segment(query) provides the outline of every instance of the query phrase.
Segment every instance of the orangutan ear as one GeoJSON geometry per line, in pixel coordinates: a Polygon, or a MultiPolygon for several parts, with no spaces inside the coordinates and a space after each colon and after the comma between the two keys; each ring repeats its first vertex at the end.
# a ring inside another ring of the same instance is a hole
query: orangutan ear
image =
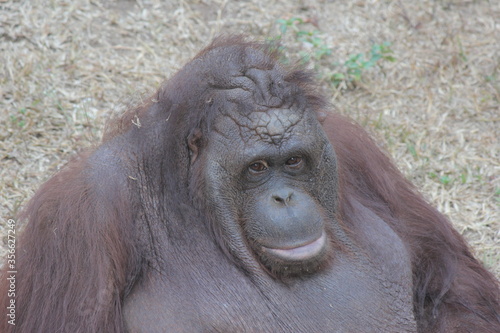
{"type": "Polygon", "coordinates": [[[317,120],[321,123],[323,123],[327,116],[327,111],[326,111],[321,110],[316,112],[316,116],[317,120]]]}
{"type": "Polygon", "coordinates": [[[190,157],[190,163],[193,164],[197,157],[202,146],[202,133],[200,129],[196,127],[188,137],[188,145],[190,157]]]}

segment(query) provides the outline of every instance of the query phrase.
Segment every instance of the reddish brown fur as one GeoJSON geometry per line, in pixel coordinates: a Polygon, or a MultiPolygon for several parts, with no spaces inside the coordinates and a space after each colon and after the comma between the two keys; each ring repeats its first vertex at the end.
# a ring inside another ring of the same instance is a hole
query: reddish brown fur
{"type": "MultiPolygon", "coordinates": [[[[138,197],[124,186],[124,180],[129,174],[118,166],[108,165],[98,168],[99,174],[93,174],[96,170],[88,165],[91,152],[87,152],[74,159],[55,176],[42,186],[19,218],[30,220],[17,248],[16,305],[16,326],[9,325],[3,314],[0,323],[0,332],[123,332],[122,306],[124,298],[143,270],[145,262],[145,248],[138,240],[139,227],[134,224],[138,197]]],[[[362,128],[343,116],[332,114],[322,124],[337,152],[340,183],[340,212],[347,225],[353,210],[350,203],[356,200],[374,211],[404,239],[412,255],[414,282],[414,298],[415,312],[420,332],[500,332],[500,311],[498,282],[471,254],[464,240],[451,226],[444,216],[430,206],[381,151],[362,128]]],[[[0,281],[0,304],[4,310],[8,304],[5,268],[0,281]]],[[[195,119],[192,124],[181,124],[172,114],[175,129],[180,132],[193,131],[201,120],[195,119]]],[[[129,112],[123,118],[127,124],[137,115],[141,117],[149,110],[150,104],[129,112]]],[[[107,135],[106,143],[113,145],[112,139],[130,129],[132,125],[127,125],[107,135]]],[[[297,71],[293,78],[299,83],[307,79],[297,71]]],[[[169,178],[165,181],[175,188],[183,185],[169,178]]],[[[172,144],[185,141],[187,137],[168,141],[172,144]]],[[[161,133],[170,139],[177,135],[174,131],[169,134],[161,133]]],[[[225,43],[235,43],[234,38],[225,43]]]]}
{"type": "Polygon", "coordinates": [[[414,187],[397,169],[394,164],[377,146],[363,129],[342,116],[335,114],[327,118],[324,128],[335,148],[338,158],[342,213],[347,219],[351,211],[349,201],[354,198],[373,210],[385,221],[405,240],[412,254],[414,282],[414,305],[416,317],[420,332],[500,332],[500,313],[498,281],[473,257],[465,241],[450,224],[445,217],[423,199],[414,187]]]}
{"type": "MultiPolygon", "coordinates": [[[[134,238],[131,217],[131,207],[128,195],[117,187],[116,192],[96,193],[94,184],[87,184],[84,179],[84,172],[89,154],[85,153],[72,160],[64,169],[42,186],[19,218],[29,220],[29,224],[19,240],[20,246],[17,251],[16,266],[18,272],[16,276],[16,326],[8,325],[4,314],[0,323],[0,332],[63,332],[96,331],[117,332],[122,331],[121,304],[132,277],[139,266],[132,241],[134,238]]],[[[2,309],[6,308],[7,296],[4,270],[0,287],[2,309]]]]}

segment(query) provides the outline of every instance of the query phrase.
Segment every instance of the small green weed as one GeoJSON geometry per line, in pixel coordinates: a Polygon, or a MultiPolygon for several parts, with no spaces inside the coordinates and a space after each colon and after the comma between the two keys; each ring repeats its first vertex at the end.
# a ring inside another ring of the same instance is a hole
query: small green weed
{"type": "MultiPolygon", "coordinates": [[[[344,82],[346,87],[351,88],[361,81],[365,72],[376,65],[381,61],[395,62],[395,58],[389,42],[385,42],[380,44],[374,44],[368,53],[359,53],[352,55],[344,62],[334,62],[328,59],[332,54],[332,49],[325,41],[321,31],[316,29],[312,29],[309,20],[303,19],[297,17],[293,17],[289,19],[278,19],[276,22],[278,26],[279,33],[276,37],[271,38],[271,42],[282,42],[289,31],[291,31],[293,40],[300,43],[302,50],[297,51],[303,64],[313,62],[315,67],[320,59],[327,70],[323,77],[326,77],[335,87],[339,87],[344,82]]],[[[278,50],[284,51],[286,49],[282,46],[277,46],[278,50]]],[[[284,58],[284,62],[288,63],[290,59],[284,58]]]]}
{"type": "Polygon", "coordinates": [[[343,82],[354,83],[361,81],[363,73],[368,69],[374,67],[381,60],[392,62],[395,62],[396,60],[390,47],[390,42],[383,42],[385,43],[373,45],[367,56],[362,53],[351,55],[347,61],[343,65],[342,71],[333,74],[331,78],[332,83],[337,87],[343,82]]]}
{"type": "Polygon", "coordinates": [[[418,160],[418,153],[414,144],[409,142],[407,142],[406,145],[408,150],[414,159],[414,160],[418,160]]]}
{"type": "Polygon", "coordinates": [[[25,126],[26,123],[25,118],[24,120],[27,110],[26,108],[22,108],[20,109],[19,109],[17,114],[15,115],[11,115],[10,118],[11,122],[15,124],[17,126],[21,128],[25,126]]]}
{"type": "Polygon", "coordinates": [[[435,172],[431,172],[428,174],[429,178],[436,180],[440,183],[446,186],[451,184],[458,183],[463,185],[471,182],[475,182],[482,183],[483,179],[480,174],[470,170],[463,170],[462,172],[455,174],[449,172],[439,175],[435,172]]]}
{"type": "Polygon", "coordinates": [[[286,33],[289,28],[291,28],[295,31],[298,31],[297,24],[303,24],[305,20],[295,17],[286,20],[284,19],[279,19],[275,22],[277,22],[279,26],[280,35],[277,37],[281,39],[286,33]]]}
{"type": "Polygon", "coordinates": [[[294,39],[302,44],[302,45],[306,50],[299,51],[299,54],[303,63],[307,63],[311,61],[311,54],[315,60],[319,60],[324,57],[332,54],[331,50],[323,39],[319,30],[311,30],[307,28],[306,24],[309,21],[294,17],[289,19],[279,19],[276,21],[278,24],[280,34],[273,40],[282,40],[287,32],[287,31],[292,30],[294,35],[294,39]]]}
{"type": "Polygon", "coordinates": [[[37,99],[32,102],[30,106],[23,107],[19,109],[18,110],[15,114],[9,116],[12,123],[20,128],[22,128],[26,126],[27,117],[29,117],[28,110],[37,111],[35,112],[40,112],[37,107],[37,105],[41,103],[41,99],[37,99]]]}
{"type": "Polygon", "coordinates": [[[439,175],[433,172],[430,172],[429,175],[430,178],[433,179],[437,180],[440,183],[446,186],[447,185],[449,185],[454,180],[448,175],[443,175],[439,176],[439,175]]]}
{"type": "MultiPolygon", "coordinates": [[[[332,50],[328,47],[324,40],[320,36],[321,32],[316,30],[309,32],[301,30],[297,32],[297,36],[298,40],[307,45],[313,50],[313,55],[316,60],[319,60],[323,58],[332,54],[332,50]]],[[[309,60],[309,52],[303,52],[302,57],[307,63],[309,60]]]]}

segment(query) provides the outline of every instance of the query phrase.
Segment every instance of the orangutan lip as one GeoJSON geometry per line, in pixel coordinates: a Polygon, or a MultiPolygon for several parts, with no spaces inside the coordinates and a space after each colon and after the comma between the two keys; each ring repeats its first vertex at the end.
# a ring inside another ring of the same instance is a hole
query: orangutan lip
{"type": "Polygon", "coordinates": [[[324,248],[327,240],[326,238],[326,234],[323,232],[319,238],[307,244],[298,247],[290,248],[271,248],[263,247],[264,251],[275,256],[285,260],[291,261],[295,261],[306,260],[311,258],[319,254],[324,248]]]}

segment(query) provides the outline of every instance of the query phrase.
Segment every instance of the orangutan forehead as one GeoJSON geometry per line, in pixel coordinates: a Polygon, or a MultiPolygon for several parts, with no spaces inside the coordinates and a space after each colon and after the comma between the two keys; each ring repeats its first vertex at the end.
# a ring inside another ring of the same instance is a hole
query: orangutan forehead
{"type": "Polygon", "coordinates": [[[254,111],[242,117],[241,114],[238,116],[230,116],[228,117],[234,125],[236,125],[241,138],[245,142],[255,140],[272,144],[279,144],[291,136],[294,128],[303,119],[304,113],[297,110],[275,108],[262,111],[254,111]]]}
{"type": "Polygon", "coordinates": [[[266,112],[254,112],[250,115],[249,135],[255,136],[259,139],[266,142],[269,141],[276,144],[284,140],[291,132],[293,127],[299,122],[301,118],[298,113],[287,109],[271,109],[266,112]]]}
{"type": "MultiPolygon", "coordinates": [[[[274,63],[270,63],[265,66],[261,64],[244,68],[225,65],[234,72],[222,80],[218,80],[218,73],[212,73],[214,81],[210,84],[217,89],[215,95],[219,105],[224,105],[220,110],[222,117],[230,119],[233,124],[229,125],[232,131],[238,131],[243,142],[247,142],[251,140],[256,140],[273,144],[279,144],[289,136],[297,123],[304,117],[307,107],[305,98],[298,85],[286,79],[286,73],[281,67],[274,63]]],[[[254,62],[258,57],[254,56],[245,57],[254,62]]],[[[230,130],[221,128],[223,132],[230,130]]]]}

